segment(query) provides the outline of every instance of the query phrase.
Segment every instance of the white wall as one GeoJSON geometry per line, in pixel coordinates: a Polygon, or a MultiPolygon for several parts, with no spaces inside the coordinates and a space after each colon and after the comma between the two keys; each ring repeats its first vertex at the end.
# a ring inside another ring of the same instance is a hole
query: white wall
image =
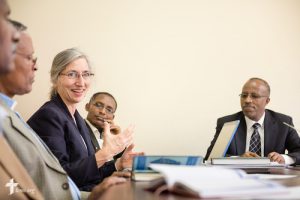
{"type": "Polygon", "coordinates": [[[114,94],[119,104],[115,119],[123,128],[131,123],[136,125],[135,138],[136,150],[143,150],[149,154],[197,154],[204,155],[214,133],[217,118],[240,110],[238,95],[244,82],[252,76],[265,78],[271,84],[271,101],[268,108],[290,115],[294,118],[295,125],[300,128],[300,81],[299,77],[300,67],[300,1],[296,0],[139,0],[48,0],[9,0],[12,11],[12,18],[21,21],[27,25],[32,36],[38,59],[39,68],[33,90],[30,94],[16,98],[19,102],[17,109],[26,119],[47,100],[50,86],[49,71],[53,57],[61,50],[75,46],[80,48],[90,56],[96,75],[91,90],[79,109],[82,116],[86,115],[83,106],[93,92],[100,91],[107,91],[114,94]]]}

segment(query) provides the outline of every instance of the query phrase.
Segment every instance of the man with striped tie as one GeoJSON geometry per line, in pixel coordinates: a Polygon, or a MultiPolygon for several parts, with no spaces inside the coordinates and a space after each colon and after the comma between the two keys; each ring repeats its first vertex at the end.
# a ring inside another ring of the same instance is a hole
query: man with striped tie
{"type": "Polygon", "coordinates": [[[291,117],[265,108],[270,101],[270,86],[266,81],[260,78],[251,78],[243,85],[242,92],[240,95],[240,102],[242,111],[231,115],[220,118],[217,121],[216,133],[208,150],[205,158],[207,159],[225,122],[240,120],[240,123],[236,133],[230,145],[226,154],[229,156],[258,157],[269,157],[271,161],[277,162],[281,164],[289,165],[294,164],[300,164],[300,139],[298,134],[293,127],[293,121],[291,117]],[[287,149],[288,153],[286,155],[285,153],[287,149]]]}

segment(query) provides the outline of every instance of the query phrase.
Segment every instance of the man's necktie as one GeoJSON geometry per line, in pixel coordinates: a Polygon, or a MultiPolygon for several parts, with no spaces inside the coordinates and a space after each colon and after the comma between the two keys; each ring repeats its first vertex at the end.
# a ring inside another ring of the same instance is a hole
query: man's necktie
{"type": "Polygon", "coordinates": [[[252,126],[254,130],[250,140],[249,151],[252,152],[256,153],[257,155],[261,156],[261,139],[259,134],[258,129],[260,126],[260,124],[256,123],[252,126]]]}

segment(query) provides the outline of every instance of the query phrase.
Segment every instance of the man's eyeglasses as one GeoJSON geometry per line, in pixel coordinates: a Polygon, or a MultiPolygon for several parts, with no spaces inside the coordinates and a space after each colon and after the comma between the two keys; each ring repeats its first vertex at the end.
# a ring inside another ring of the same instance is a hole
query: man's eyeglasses
{"type": "Polygon", "coordinates": [[[101,109],[105,108],[105,111],[109,114],[114,114],[114,109],[110,107],[106,107],[104,104],[97,102],[93,104],[97,109],[101,109]]]}
{"type": "Polygon", "coordinates": [[[29,61],[32,61],[33,64],[36,65],[37,59],[37,57],[31,54],[29,55],[24,53],[18,52],[15,53],[21,56],[29,61]]]}
{"type": "Polygon", "coordinates": [[[268,96],[264,96],[253,93],[247,94],[249,93],[242,93],[239,95],[241,99],[246,99],[248,96],[252,99],[257,99],[265,97],[269,97],[268,96]]]}
{"type": "Polygon", "coordinates": [[[83,79],[88,80],[93,76],[94,76],[94,74],[90,72],[86,71],[87,72],[80,73],[76,71],[71,71],[64,73],[60,73],[60,75],[62,75],[66,76],[70,79],[76,79],[80,78],[80,75],[83,79]]]}

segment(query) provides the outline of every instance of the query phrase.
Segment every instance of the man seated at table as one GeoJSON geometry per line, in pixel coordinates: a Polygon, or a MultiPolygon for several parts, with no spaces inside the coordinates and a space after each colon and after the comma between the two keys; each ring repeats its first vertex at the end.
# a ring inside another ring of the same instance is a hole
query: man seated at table
{"type": "MultiPolygon", "coordinates": [[[[115,98],[110,93],[106,92],[98,92],[94,94],[93,95],[90,100],[85,106],[86,111],[88,112],[86,120],[85,120],[88,128],[93,146],[95,150],[95,152],[101,149],[103,144],[103,138],[102,134],[104,127],[104,123],[105,121],[109,123],[111,128],[111,132],[117,135],[120,131],[120,127],[114,123],[115,112],[116,112],[117,107],[117,103],[115,98]]],[[[114,156],[114,159],[120,158],[122,156],[123,152],[120,153],[114,156]]]]}
{"type": "Polygon", "coordinates": [[[206,154],[205,160],[207,160],[216,141],[224,123],[229,121],[240,120],[240,123],[236,133],[226,153],[229,156],[237,155],[245,157],[269,157],[271,161],[274,161],[279,163],[288,165],[293,164],[300,164],[300,139],[298,134],[294,128],[292,128],[293,124],[292,118],[286,115],[272,111],[265,108],[270,101],[270,86],[266,81],[260,78],[251,78],[243,85],[242,92],[240,95],[240,102],[242,111],[231,115],[220,118],[217,121],[216,133],[206,154]],[[286,150],[288,150],[288,154],[284,154],[286,150]]]}

